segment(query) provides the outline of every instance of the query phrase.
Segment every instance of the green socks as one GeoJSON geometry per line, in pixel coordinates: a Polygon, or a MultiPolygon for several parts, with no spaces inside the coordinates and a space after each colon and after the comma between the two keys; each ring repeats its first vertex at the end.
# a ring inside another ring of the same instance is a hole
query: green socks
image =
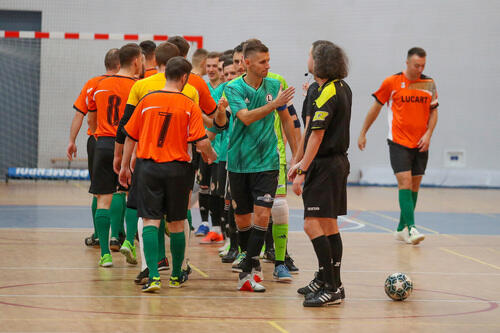
{"type": "Polygon", "coordinates": [[[129,208],[126,208],[125,214],[126,228],[126,238],[130,243],[130,244],[134,245],[135,237],[135,236],[137,232],[137,222],[138,224],[137,210],[129,208]]]}
{"type": "Polygon", "coordinates": [[[415,210],[416,206],[418,196],[418,192],[412,192],[412,196],[414,207],[415,210]]]}
{"type": "Polygon", "coordinates": [[[118,239],[119,237],[119,233],[123,228],[123,218],[126,205],[126,193],[114,193],[112,199],[109,211],[110,212],[111,226],[111,237],[118,239]]]}
{"type": "Polygon", "coordinates": [[[154,226],[144,226],[143,231],[143,245],[144,253],[147,265],[149,269],[149,278],[158,277],[160,276],[158,270],[158,228],[154,226]]]}
{"type": "Polygon", "coordinates": [[[160,222],[159,230],[158,235],[158,261],[159,261],[166,257],[165,248],[165,220],[163,217],[160,222]]]}
{"type": "MultiPolygon", "coordinates": [[[[397,231],[402,231],[406,225],[409,231],[414,225],[414,197],[410,189],[399,189],[399,203],[401,211],[400,218],[400,222],[397,231]]],[[[416,201],[416,195],[415,197],[415,203],[416,201]]]]}
{"type": "Polygon", "coordinates": [[[284,263],[287,244],[288,233],[289,225],[287,224],[279,224],[273,223],[272,228],[272,233],[274,242],[275,252],[275,257],[276,265],[284,263]]]}
{"type": "Polygon", "coordinates": [[[95,224],[97,231],[97,238],[99,238],[101,251],[101,258],[105,254],[110,254],[109,245],[109,237],[110,221],[110,217],[109,210],[105,209],[96,209],[95,220],[95,224]]]}
{"type": "Polygon", "coordinates": [[[95,218],[97,207],[97,197],[93,196],[91,207],[92,212],[92,216],[94,229],[94,238],[98,238],[96,225],[95,218]]]}
{"type": "Polygon", "coordinates": [[[170,233],[170,249],[172,257],[172,271],[171,276],[181,278],[181,269],[184,258],[186,241],[184,232],[180,232],[178,233],[170,233]]]}

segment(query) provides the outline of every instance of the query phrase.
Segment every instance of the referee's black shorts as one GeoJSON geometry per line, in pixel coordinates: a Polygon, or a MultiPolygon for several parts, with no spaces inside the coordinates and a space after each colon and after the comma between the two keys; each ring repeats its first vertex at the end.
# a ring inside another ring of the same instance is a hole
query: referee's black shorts
{"type": "Polygon", "coordinates": [[[400,172],[411,171],[412,176],[424,175],[426,168],[428,160],[428,151],[422,152],[419,151],[419,148],[408,148],[392,141],[388,140],[389,149],[391,166],[395,174],[400,172]]]}
{"type": "Polygon", "coordinates": [[[157,163],[150,159],[142,160],[140,167],[136,175],[137,179],[137,188],[136,192],[138,217],[153,219],[161,219],[166,214],[166,222],[178,221],[186,219],[189,201],[189,195],[192,185],[194,172],[191,163],[176,161],[164,163],[157,163]]]}
{"type": "Polygon", "coordinates": [[[315,158],[308,169],[306,176],[302,195],[304,206],[304,217],[333,218],[337,218],[338,216],[347,214],[347,195],[346,191],[347,179],[350,169],[349,161],[346,154],[337,154],[327,157],[319,157],[315,158]]]}

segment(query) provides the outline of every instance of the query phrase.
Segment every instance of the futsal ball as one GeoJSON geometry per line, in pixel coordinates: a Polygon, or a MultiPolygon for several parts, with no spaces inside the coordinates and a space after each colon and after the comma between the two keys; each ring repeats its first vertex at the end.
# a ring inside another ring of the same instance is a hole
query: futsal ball
{"type": "Polygon", "coordinates": [[[411,294],[413,289],[413,285],[412,281],[409,276],[403,273],[394,273],[387,277],[385,284],[385,293],[392,299],[397,301],[401,301],[407,299],[411,294]]]}

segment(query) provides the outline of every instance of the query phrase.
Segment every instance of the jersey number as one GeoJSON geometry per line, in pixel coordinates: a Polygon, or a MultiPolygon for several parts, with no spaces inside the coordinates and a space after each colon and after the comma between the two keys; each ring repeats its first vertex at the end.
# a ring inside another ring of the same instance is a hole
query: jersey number
{"type": "Polygon", "coordinates": [[[166,134],[167,134],[171,119],[172,115],[171,113],[161,112],[160,111],[159,115],[165,117],[160,132],[157,143],[157,147],[163,147],[165,140],[166,134]]]}
{"type": "Polygon", "coordinates": [[[108,123],[113,126],[117,126],[119,123],[119,107],[121,103],[121,99],[119,96],[115,95],[111,95],[108,99],[107,118],[108,123]]]}

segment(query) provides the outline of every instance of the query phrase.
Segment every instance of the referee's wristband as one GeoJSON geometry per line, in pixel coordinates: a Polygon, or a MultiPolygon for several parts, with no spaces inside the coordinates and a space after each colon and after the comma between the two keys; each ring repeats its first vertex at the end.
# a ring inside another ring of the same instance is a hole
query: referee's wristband
{"type": "Polygon", "coordinates": [[[285,103],[284,105],[277,108],[276,110],[278,111],[282,111],[286,109],[287,107],[287,106],[285,103]]]}

